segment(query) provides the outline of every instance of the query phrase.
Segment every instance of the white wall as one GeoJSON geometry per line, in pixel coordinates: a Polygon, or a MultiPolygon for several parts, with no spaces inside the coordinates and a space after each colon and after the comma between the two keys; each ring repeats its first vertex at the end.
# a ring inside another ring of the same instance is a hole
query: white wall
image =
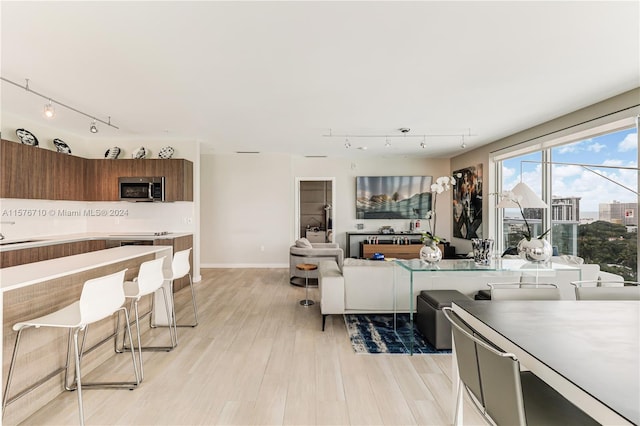
{"type": "Polygon", "coordinates": [[[289,155],[267,154],[231,154],[227,155],[201,155],[201,237],[202,267],[219,267],[224,266],[247,267],[281,267],[288,263],[288,254],[293,216],[290,207],[292,203],[291,159],[289,155]]]}
{"type": "MultiPolygon", "coordinates": [[[[340,158],[307,158],[283,154],[279,155],[254,154],[250,155],[201,155],[201,180],[202,267],[288,267],[289,249],[295,238],[295,178],[336,177],[334,216],[335,241],[345,248],[345,231],[355,232],[357,223],[363,223],[366,230],[376,230],[383,225],[391,225],[397,230],[408,230],[409,220],[356,220],[355,209],[355,177],[366,175],[430,175],[434,177],[450,174],[449,159],[387,158],[357,160],[340,158]]],[[[451,192],[443,196],[438,205],[438,234],[449,238],[451,234],[451,192]]]]}

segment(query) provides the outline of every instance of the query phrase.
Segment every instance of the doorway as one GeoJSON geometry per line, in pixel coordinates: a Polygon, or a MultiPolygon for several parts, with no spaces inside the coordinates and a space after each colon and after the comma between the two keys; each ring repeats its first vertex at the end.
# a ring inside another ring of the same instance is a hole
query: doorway
{"type": "Polygon", "coordinates": [[[335,195],[334,186],[335,178],[296,178],[296,239],[303,237],[307,238],[311,243],[325,243],[334,241],[335,195]]]}

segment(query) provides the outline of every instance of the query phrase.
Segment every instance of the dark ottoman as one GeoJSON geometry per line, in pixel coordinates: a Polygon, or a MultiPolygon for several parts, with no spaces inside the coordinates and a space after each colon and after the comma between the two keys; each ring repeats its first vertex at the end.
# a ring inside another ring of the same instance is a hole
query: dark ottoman
{"type": "Polygon", "coordinates": [[[466,300],[470,298],[455,290],[422,290],[417,298],[417,306],[416,324],[419,331],[428,342],[438,350],[445,349],[451,349],[452,345],[450,324],[442,312],[442,307],[450,307],[452,301],[461,299],[466,300]]]}

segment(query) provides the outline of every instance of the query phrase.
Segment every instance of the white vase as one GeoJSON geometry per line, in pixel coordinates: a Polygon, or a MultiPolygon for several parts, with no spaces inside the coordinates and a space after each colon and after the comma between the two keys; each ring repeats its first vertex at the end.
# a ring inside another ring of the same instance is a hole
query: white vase
{"type": "Polygon", "coordinates": [[[426,262],[431,264],[439,262],[442,258],[442,253],[440,249],[434,240],[429,240],[431,241],[426,242],[420,250],[420,259],[426,262]]]}
{"type": "Polygon", "coordinates": [[[539,239],[533,237],[530,241],[524,238],[517,244],[517,249],[520,257],[530,262],[539,263],[547,262],[551,258],[553,250],[551,244],[544,238],[539,239]]]}

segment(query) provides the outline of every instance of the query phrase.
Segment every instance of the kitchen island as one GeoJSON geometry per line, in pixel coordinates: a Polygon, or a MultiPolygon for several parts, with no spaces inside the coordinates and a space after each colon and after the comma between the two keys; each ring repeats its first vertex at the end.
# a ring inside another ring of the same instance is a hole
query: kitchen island
{"type": "MultiPolygon", "coordinates": [[[[186,249],[193,248],[193,235],[189,233],[145,232],[112,233],[84,233],[7,239],[0,241],[0,268],[7,268],[15,266],[91,252],[126,245],[172,246],[174,253],[186,249]]],[[[175,281],[173,291],[177,291],[190,284],[187,277],[175,281]]],[[[192,253],[189,262],[194,266],[192,253]]]]}
{"type": "MultiPolygon", "coordinates": [[[[2,380],[5,385],[16,334],[11,327],[17,322],[44,315],[62,308],[79,299],[84,281],[126,269],[125,279],[130,280],[137,276],[139,265],[145,261],[166,257],[164,268],[166,272],[170,271],[172,246],[124,246],[0,269],[0,279],[3,325],[2,380]]],[[[66,330],[45,329],[32,329],[23,336],[12,388],[18,391],[65,364],[67,335],[66,330]]],[[[37,389],[8,406],[3,420],[3,424],[17,424],[62,392],[61,380],[50,380],[37,389]]],[[[106,360],[115,356],[112,345],[107,343],[83,357],[83,372],[88,373],[106,360]]],[[[115,317],[103,320],[93,325],[86,344],[89,347],[109,336],[114,331],[115,317]]],[[[141,305],[141,313],[149,308],[149,300],[141,305]]]]}

